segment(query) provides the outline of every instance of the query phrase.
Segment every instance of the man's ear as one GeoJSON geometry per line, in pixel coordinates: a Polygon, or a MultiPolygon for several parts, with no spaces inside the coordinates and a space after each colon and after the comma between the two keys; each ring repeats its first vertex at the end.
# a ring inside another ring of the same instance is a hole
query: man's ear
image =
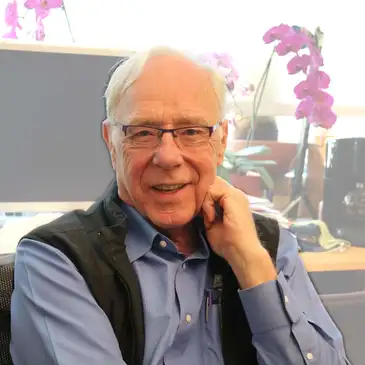
{"type": "Polygon", "coordinates": [[[115,171],[116,159],[115,147],[113,143],[112,132],[112,127],[107,123],[107,119],[102,122],[102,135],[110,154],[112,166],[115,171]]]}
{"type": "Polygon", "coordinates": [[[108,149],[110,150],[110,145],[112,141],[111,140],[110,125],[108,125],[108,121],[106,120],[105,119],[102,123],[102,135],[104,140],[106,144],[108,149]]]}
{"type": "Polygon", "coordinates": [[[226,120],[224,120],[219,128],[220,128],[221,132],[220,133],[220,138],[218,150],[218,155],[217,164],[218,166],[222,164],[223,163],[224,155],[227,146],[228,130],[228,121],[226,120]]]}

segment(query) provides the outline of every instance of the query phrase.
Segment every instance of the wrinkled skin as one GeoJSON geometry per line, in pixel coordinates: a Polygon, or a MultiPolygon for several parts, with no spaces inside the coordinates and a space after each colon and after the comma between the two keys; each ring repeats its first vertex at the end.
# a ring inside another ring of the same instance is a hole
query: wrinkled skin
{"type": "MultiPolygon", "coordinates": [[[[225,121],[213,134],[208,143],[195,149],[180,149],[171,134],[164,134],[160,145],[153,150],[134,148],[120,130],[116,143],[112,143],[111,128],[104,124],[103,135],[109,149],[113,167],[116,173],[120,198],[137,209],[140,213],[149,219],[154,225],[163,229],[172,229],[186,225],[199,213],[209,187],[215,181],[217,165],[221,163],[226,145],[227,125],[225,121]],[[159,184],[179,184],[181,183],[189,184],[178,194],[163,197],[152,188],[159,184]]],[[[115,120],[123,124],[143,124],[147,122],[162,128],[171,128],[188,125],[214,125],[220,121],[221,113],[219,102],[208,71],[185,59],[172,55],[157,55],[149,60],[137,81],[121,96],[115,120]]]]}

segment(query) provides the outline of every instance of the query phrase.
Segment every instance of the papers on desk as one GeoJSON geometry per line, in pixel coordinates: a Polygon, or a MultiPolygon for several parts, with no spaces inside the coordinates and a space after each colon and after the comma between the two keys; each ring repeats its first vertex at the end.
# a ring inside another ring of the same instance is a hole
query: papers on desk
{"type": "Polygon", "coordinates": [[[25,235],[34,229],[42,225],[46,224],[64,214],[62,213],[40,213],[32,217],[19,217],[19,219],[8,220],[0,231],[0,254],[7,253],[11,253],[15,252],[15,251],[20,239],[25,235]]]}
{"type": "Polygon", "coordinates": [[[280,225],[286,228],[289,228],[289,220],[285,217],[277,210],[274,207],[273,203],[267,199],[250,196],[248,195],[249,204],[252,211],[254,212],[273,219],[277,220],[280,225]]]}
{"type": "MultiPolygon", "coordinates": [[[[19,217],[18,219],[8,220],[0,231],[0,253],[10,253],[15,252],[19,240],[26,234],[37,227],[45,224],[61,216],[64,213],[41,213],[31,217],[19,217]]],[[[267,217],[272,218],[277,220],[281,226],[288,228],[289,224],[288,220],[277,211],[269,200],[252,196],[248,196],[250,206],[252,211],[267,217]]]]}

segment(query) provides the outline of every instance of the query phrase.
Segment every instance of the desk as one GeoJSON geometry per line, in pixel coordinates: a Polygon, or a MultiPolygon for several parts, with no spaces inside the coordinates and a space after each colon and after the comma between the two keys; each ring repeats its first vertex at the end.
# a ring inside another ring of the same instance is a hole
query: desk
{"type": "Polygon", "coordinates": [[[308,272],[336,271],[348,271],[365,270],[365,248],[361,247],[349,246],[345,251],[341,252],[305,252],[300,254],[304,262],[306,268],[308,272]]]}
{"type": "MultiPolygon", "coordinates": [[[[307,270],[310,272],[333,271],[348,271],[365,270],[365,248],[351,246],[342,252],[308,252],[300,253],[303,259],[307,270]]],[[[21,203],[0,203],[0,211],[9,212],[33,212],[62,212],[77,209],[87,209],[93,202],[65,202],[21,203]]],[[[39,225],[34,223],[32,227],[28,226],[24,229],[18,232],[19,239],[29,231],[39,225]],[[22,232],[25,230],[24,234],[22,232]]],[[[17,243],[17,239],[12,240],[17,243]]],[[[8,242],[7,238],[4,242],[8,242]]]]}
{"type": "Polygon", "coordinates": [[[365,248],[351,246],[342,252],[307,252],[301,253],[304,263],[311,279],[319,294],[338,294],[358,292],[365,292],[365,248]]]}

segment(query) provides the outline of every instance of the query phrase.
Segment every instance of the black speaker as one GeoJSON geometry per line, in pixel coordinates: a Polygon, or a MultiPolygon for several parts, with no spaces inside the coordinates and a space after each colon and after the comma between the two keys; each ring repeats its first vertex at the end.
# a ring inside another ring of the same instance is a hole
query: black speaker
{"type": "Polygon", "coordinates": [[[350,241],[353,245],[365,247],[365,138],[345,138],[343,139],[331,139],[327,141],[326,150],[326,157],[324,177],[323,208],[322,215],[323,219],[328,226],[333,236],[350,241]]]}

